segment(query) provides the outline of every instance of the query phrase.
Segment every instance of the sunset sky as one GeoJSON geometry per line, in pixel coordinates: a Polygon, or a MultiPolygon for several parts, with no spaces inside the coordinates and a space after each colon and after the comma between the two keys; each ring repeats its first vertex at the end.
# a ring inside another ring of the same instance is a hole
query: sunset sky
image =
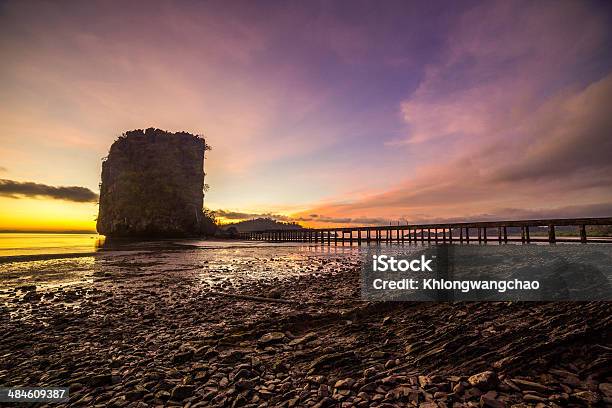
{"type": "Polygon", "coordinates": [[[213,150],[207,153],[205,205],[229,221],[268,214],[314,226],[472,219],[507,219],[537,217],[612,216],[612,4],[604,1],[447,1],[348,1],[265,1],[59,2],[2,1],[0,10],[0,230],[63,230],[94,229],[102,159],[115,138],[126,130],[152,127],[203,134],[213,150]]]}

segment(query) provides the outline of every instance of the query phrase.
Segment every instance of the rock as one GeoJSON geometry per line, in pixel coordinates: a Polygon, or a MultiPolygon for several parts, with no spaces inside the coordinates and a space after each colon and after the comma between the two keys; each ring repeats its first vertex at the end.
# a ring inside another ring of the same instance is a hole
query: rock
{"type": "Polygon", "coordinates": [[[346,352],[325,354],[319,357],[312,362],[310,366],[310,371],[321,367],[339,362],[339,361],[351,359],[352,360],[356,358],[354,351],[348,351],[346,352]]]}
{"type": "Polygon", "coordinates": [[[598,393],[591,391],[580,391],[582,392],[577,392],[570,395],[571,399],[581,403],[585,403],[590,405],[597,404],[601,399],[601,398],[598,393]]]}
{"type": "Polygon", "coordinates": [[[455,395],[460,395],[464,392],[465,388],[464,384],[460,382],[456,384],[455,385],[452,390],[455,395]]]}
{"type": "Polygon", "coordinates": [[[291,346],[299,345],[313,340],[317,338],[318,337],[316,333],[310,332],[312,333],[308,333],[302,337],[291,340],[288,344],[291,346]]]}
{"type": "Polygon", "coordinates": [[[478,398],[482,395],[482,391],[478,388],[477,387],[473,387],[468,389],[463,394],[466,399],[477,398],[478,398]]]}
{"type": "Polygon", "coordinates": [[[158,129],[150,128],[145,130],[128,131],[117,139],[112,145],[107,158],[102,164],[97,231],[109,237],[144,236],[195,236],[200,234],[204,220],[203,214],[204,156],[207,146],[203,138],[184,132],[171,133],[158,129]]]}
{"type": "Polygon", "coordinates": [[[605,395],[607,397],[611,397],[612,399],[612,383],[600,383],[599,385],[599,389],[601,393],[605,395]]]}
{"type": "Polygon", "coordinates": [[[155,398],[165,401],[170,399],[171,395],[168,391],[165,390],[161,390],[155,393],[155,398]]]}
{"type": "Polygon", "coordinates": [[[192,359],[194,355],[194,351],[192,350],[182,352],[178,353],[173,356],[173,363],[177,364],[181,364],[191,360],[192,359]]]}
{"type": "Polygon", "coordinates": [[[496,399],[497,396],[497,392],[493,391],[489,391],[481,396],[480,399],[480,406],[482,407],[499,408],[503,408],[506,406],[503,402],[496,399]]]}
{"type": "Polygon", "coordinates": [[[282,295],[282,292],[278,289],[272,289],[267,293],[267,297],[269,298],[276,299],[280,299],[282,295]]]}
{"type": "Polygon", "coordinates": [[[470,376],[468,379],[469,384],[480,389],[481,390],[485,391],[493,388],[497,385],[498,381],[497,375],[492,371],[486,371],[470,376]]]}
{"type": "Polygon", "coordinates": [[[433,398],[437,400],[446,400],[448,396],[448,395],[446,392],[438,391],[434,393],[433,398]]]}
{"type": "Polygon", "coordinates": [[[418,380],[419,384],[422,388],[424,388],[432,384],[432,383],[431,379],[427,376],[420,375],[422,376],[418,376],[418,380]]]}
{"type": "Polygon", "coordinates": [[[396,360],[388,360],[385,364],[385,368],[388,369],[395,367],[397,364],[396,360]]]}
{"type": "Polygon", "coordinates": [[[527,402],[546,402],[547,400],[547,398],[546,398],[532,394],[526,394],[523,396],[523,400],[527,402]]]}
{"type": "Polygon", "coordinates": [[[368,378],[376,374],[378,370],[377,371],[375,367],[370,367],[365,370],[364,371],[363,376],[364,378],[368,378]]]}
{"type": "Polygon", "coordinates": [[[355,381],[351,378],[345,378],[347,379],[339,380],[335,383],[334,388],[339,389],[350,389],[354,383],[355,381]]]}
{"type": "Polygon", "coordinates": [[[234,377],[234,381],[237,381],[243,378],[248,378],[252,377],[252,372],[249,370],[244,368],[242,369],[241,369],[236,373],[234,377]]]}
{"type": "Polygon", "coordinates": [[[513,378],[512,381],[515,384],[522,390],[532,390],[534,391],[546,393],[551,391],[552,390],[548,387],[542,384],[531,381],[513,378]]]}
{"type": "Polygon", "coordinates": [[[71,394],[79,391],[82,389],[83,389],[83,384],[76,382],[77,383],[72,383],[69,388],[69,391],[71,394]]]}
{"type": "Polygon", "coordinates": [[[285,338],[285,334],[281,332],[269,332],[271,333],[264,334],[258,341],[259,344],[264,345],[276,343],[281,341],[285,338]]]}
{"type": "Polygon", "coordinates": [[[237,390],[241,391],[253,388],[253,381],[242,378],[243,379],[238,380],[234,385],[237,390]]]}
{"type": "Polygon", "coordinates": [[[112,384],[112,375],[110,374],[99,374],[91,377],[90,376],[89,385],[93,387],[98,387],[112,384]]]}
{"type": "Polygon", "coordinates": [[[559,394],[553,394],[549,396],[549,400],[555,402],[563,403],[567,401],[569,399],[569,395],[566,393],[563,393],[559,394]]]}
{"type": "Polygon", "coordinates": [[[178,385],[172,390],[171,395],[171,399],[178,401],[181,401],[193,395],[195,387],[190,385],[178,385]]]}
{"type": "Polygon", "coordinates": [[[136,401],[141,400],[144,395],[145,395],[145,391],[141,390],[134,390],[126,392],[125,396],[126,400],[131,401],[136,401]]]}

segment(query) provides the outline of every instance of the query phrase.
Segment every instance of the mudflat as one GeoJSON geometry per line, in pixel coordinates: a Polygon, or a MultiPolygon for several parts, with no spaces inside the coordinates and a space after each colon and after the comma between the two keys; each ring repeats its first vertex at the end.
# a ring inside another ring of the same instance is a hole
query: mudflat
{"type": "Polygon", "coordinates": [[[168,246],[104,252],[73,258],[42,259],[0,264],[0,382],[1,386],[70,386],[70,406],[238,406],[447,407],[490,406],[603,406],[612,403],[612,305],[608,302],[522,302],[453,303],[367,302],[360,299],[359,274],[364,255],[356,248],[327,248],[303,246],[223,245],[213,246],[168,246]]]}

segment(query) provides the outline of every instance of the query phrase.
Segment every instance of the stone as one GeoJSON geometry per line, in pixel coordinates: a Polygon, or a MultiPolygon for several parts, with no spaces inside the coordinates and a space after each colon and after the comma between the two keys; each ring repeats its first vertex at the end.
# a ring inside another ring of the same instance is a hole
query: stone
{"type": "Polygon", "coordinates": [[[339,389],[350,389],[354,383],[354,380],[351,378],[347,378],[345,379],[339,380],[335,383],[334,388],[339,389]]]}
{"type": "Polygon", "coordinates": [[[571,396],[570,396],[572,400],[577,401],[581,403],[585,403],[591,405],[596,404],[600,402],[601,398],[598,393],[591,391],[581,391],[571,394],[571,396]]]}
{"type": "Polygon", "coordinates": [[[531,390],[539,392],[550,392],[551,390],[549,387],[542,384],[531,381],[513,378],[512,381],[515,384],[522,390],[531,390]]]}
{"type": "Polygon", "coordinates": [[[531,394],[526,394],[523,396],[523,400],[527,402],[546,402],[547,400],[548,399],[537,395],[531,394]]]}
{"type": "Polygon", "coordinates": [[[195,387],[190,385],[178,385],[172,390],[171,395],[171,399],[179,401],[181,401],[193,395],[195,387]]]}
{"type": "Polygon", "coordinates": [[[366,369],[365,368],[363,375],[364,378],[368,378],[376,374],[377,372],[376,368],[374,367],[370,367],[366,369]]]}
{"type": "Polygon", "coordinates": [[[601,393],[608,397],[612,397],[612,383],[600,383],[599,385],[599,389],[601,393]]]}
{"type": "Polygon", "coordinates": [[[496,399],[497,395],[497,392],[493,391],[489,391],[481,396],[480,399],[480,406],[482,407],[497,408],[503,408],[506,406],[503,402],[496,399]]]}
{"type": "Polygon", "coordinates": [[[316,333],[311,332],[301,337],[292,340],[288,343],[290,346],[294,346],[302,344],[313,340],[317,338],[318,337],[316,333]]]}
{"type": "Polygon", "coordinates": [[[265,334],[258,340],[258,343],[264,345],[276,343],[281,341],[285,338],[285,334],[281,332],[273,332],[265,334]]]}
{"type": "Polygon", "coordinates": [[[249,370],[244,368],[242,369],[241,369],[236,373],[234,377],[234,381],[237,381],[243,378],[249,378],[252,376],[252,372],[249,370]]]}
{"type": "Polygon", "coordinates": [[[100,375],[95,375],[91,377],[89,381],[89,385],[93,387],[97,387],[112,384],[112,375],[110,374],[98,374],[100,375]]]}
{"type": "Polygon", "coordinates": [[[177,364],[181,364],[186,362],[192,359],[194,355],[194,351],[193,350],[189,350],[187,351],[178,353],[173,356],[173,363],[177,364]]]}
{"type": "Polygon", "coordinates": [[[108,156],[102,163],[102,169],[97,227],[98,232],[109,237],[179,237],[200,235],[203,225],[204,152],[208,149],[204,138],[184,132],[171,133],[159,129],[149,128],[144,131],[140,129],[126,132],[111,145],[108,156]]]}
{"type": "Polygon", "coordinates": [[[137,401],[142,399],[145,394],[145,391],[141,390],[134,390],[126,392],[125,396],[126,400],[131,401],[137,401]]]}
{"type": "Polygon", "coordinates": [[[432,383],[431,379],[427,376],[420,375],[422,376],[418,376],[418,380],[419,384],[422,388],[424,388],[432,384],[432,383]]]}
{"type": "Polygon", "coordinates": [[[492,371],[486,371],[470,376],[468,379],[469,384],[480,389],[481,390],[485,391],[495,387],[498,381],[497,375],[492,371]]]}

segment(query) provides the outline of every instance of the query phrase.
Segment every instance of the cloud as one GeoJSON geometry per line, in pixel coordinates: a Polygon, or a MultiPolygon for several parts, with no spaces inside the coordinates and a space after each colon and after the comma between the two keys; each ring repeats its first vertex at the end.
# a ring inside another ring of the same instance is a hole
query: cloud
{"type": "Polygon", "coordinates": [[[607,57],[605,45],[609,38],[605,18],[582,3],[561,3],[553,9],[546,3],[525,3],[523,7],[515,7],[516,3],[500,3],[488,2],[473,8],[462,16],[449,35],[446,52],[440,59],[426,67],[423,78],[417,88],[400,103],[399,109],[406,126],[406,137],[387,141],[385,145],[404,150],[411,158],[427,158],[405,172],[407,178],[382,192],[346,198],[306,209],[304,214],[315,212],[329,218],[345,217],[354,219],[359,214],[394,220],[404,218],[413,221],[517,218],[567,216],[611,215],[611,208],[602,203],[612,202],[612,162],[609,158],[612,151],[612,119],[607,108],[612,104],[612,75],[608,63],[596,72],[588,66],[600,64],[607,57]]]}
{"type": "MultiPolygon", "coordinates": [[[[583,91],[572,94],[564,93],[552,99],[542,106],[524,125],[531,134],[539,136],[524,144],[517,159],[497,170],[493,176],[496,181],[516,181],[545,179],[563,177],[576,172],[583,172],[589,170],[601,170],[609,174],[612,170],[612,162],[610,158],[612,151],[612,138],[609,133],[612,128],[612,117],[609,112],[609,106],[612,106],[612,73],[601,80],[591,84],[583,91]]],[[[609,185],[609,177],[598,180],[609,185]]],[[[591,183],[594,179],[585,177],[585,181],[591,183]]]]}
{"type": "Polygon", "coordinates": [[[57,187],[33,182],[20,182],[12,180],[0,179],[0,195],[13,198],[30,197],[46,197],[54,199],[78,202],[97,202],[99,196],[89,189],[84,187],[72,186],[61,186],[57,187]]]}

